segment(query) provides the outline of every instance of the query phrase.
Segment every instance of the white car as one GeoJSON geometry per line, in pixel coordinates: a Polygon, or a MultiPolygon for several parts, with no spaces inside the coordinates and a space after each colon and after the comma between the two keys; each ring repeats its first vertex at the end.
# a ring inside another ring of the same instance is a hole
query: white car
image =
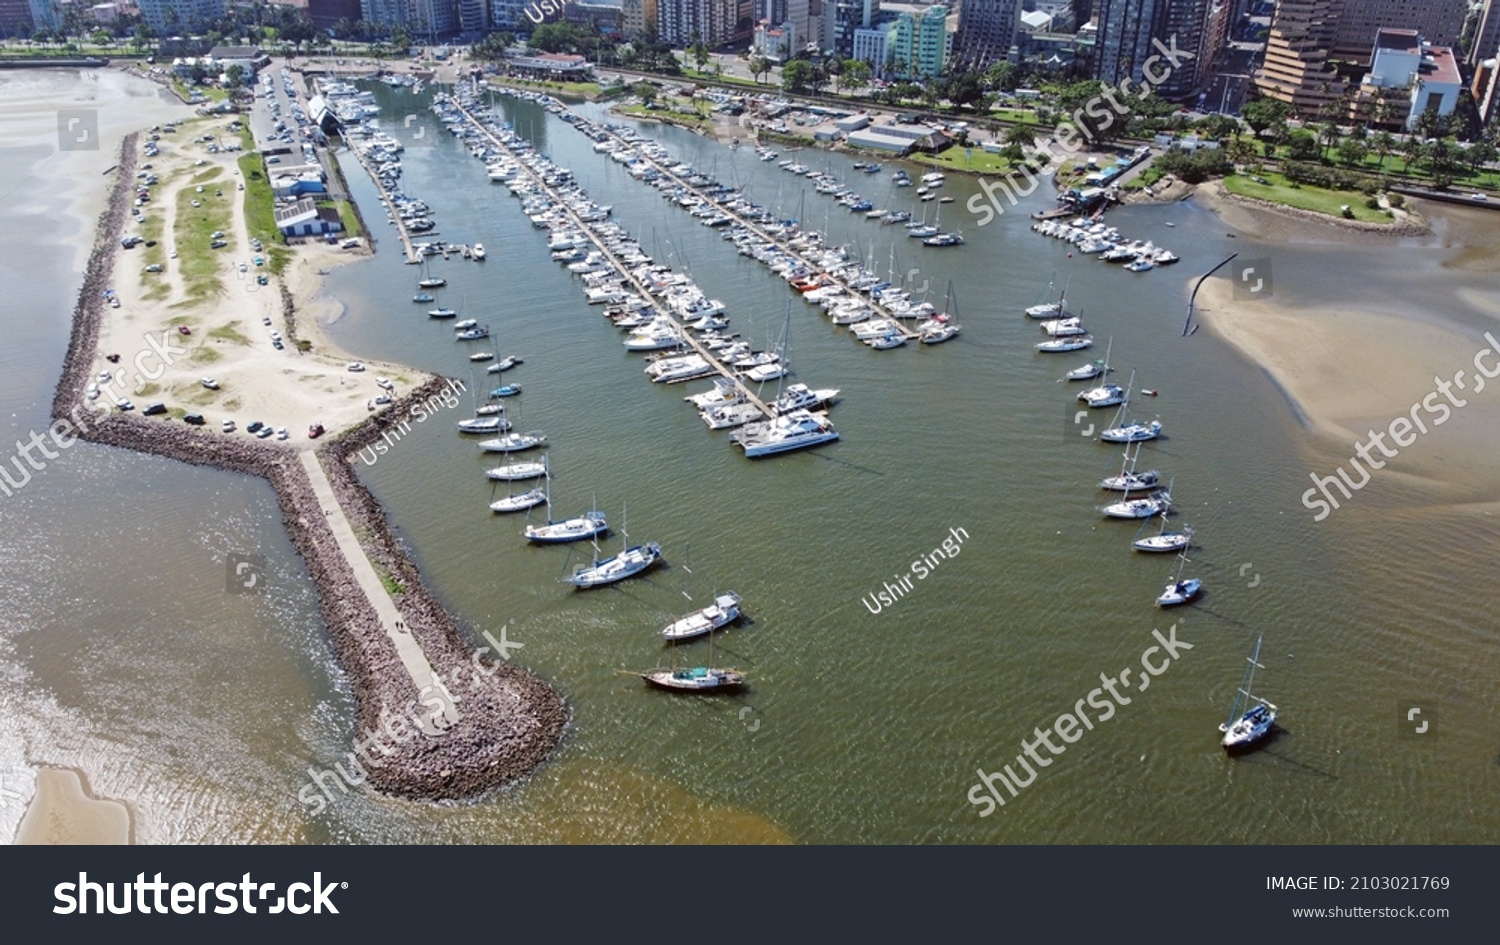
{"type": "Polygon", "coordinates": [[[365,366],[362,362],[352,362],[347,365],[347,370],[351,372],[361,372],[365,370],[365,366]]]}
{"type": "Polygon", "coordinates": [[[239,263],[238,269],[240,273],[246,273],[248,270],[248,266],[244,263],[239,263]]]}
{"type": "Polygon", "coordinates": [[[212,390],[217,390],[220,386],[218,382],[212,377],[203,377],[200,382],[204,388],[212,390]]]}
{"type": "Polygon", "coordinates": [[[276,429],[276,437],[280,440],[287,440],[289,437],[289,430],[285,427],[281,427],[276,429]]]}
{"type": "Polygon", "coordinates": [[[231,419],[225,419],[221,425],[221,429],[225,432],[233,432],[236,427],[235,421],[231,419]]]}
{"type": "Polygon", "coordinates": [[[388,391],[393,390],[393,383],[385,377],[377,377],[375,383],[380,387],[388,391]]]}

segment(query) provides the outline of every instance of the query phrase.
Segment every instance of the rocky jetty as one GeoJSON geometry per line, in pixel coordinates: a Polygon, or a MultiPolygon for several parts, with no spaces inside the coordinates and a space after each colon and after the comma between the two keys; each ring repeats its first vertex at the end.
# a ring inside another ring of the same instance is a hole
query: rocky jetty
{"type": "Polygon", "coordinates": [[[374,566],[390,578],[391,597],[404,618],[397,631],[412,634],[435,671],[435,684],[417,688],[338,545],[296,449],[280,444],[190,427],[175,420],[116,412],[84,396],[93,373],[99,333],[120,236],[132,197],[137,135],[125,139],[116,182],[100,221],[75,312],[72,337],[53,404],[53,416],[71,425],[80,439],[266,478],[276,493],[286,529],[319,589],[321,616],[358,706],[358,731],[350,758],[374,788],[393,795],[426,801],[475,797],[523,778],[545,761],[561,739],[570,717],[566,704],[555,689],[532,673],[495,658],[486,645],[470,640],[426,589],[419,574],[392,533],[382,508],[357,477],[349,457],[379,437],[387,426],[451,382],[435,377],[380,413],[322,444],[317,454],[345,514],[374,566]]]}

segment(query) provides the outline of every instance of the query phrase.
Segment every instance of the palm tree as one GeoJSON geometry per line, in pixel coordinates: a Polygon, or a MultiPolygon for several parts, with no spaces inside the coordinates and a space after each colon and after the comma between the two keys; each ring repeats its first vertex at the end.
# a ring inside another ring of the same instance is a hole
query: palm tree
{"type": "Polygon", "coordinates": [[[1395,150],[1396,145],[1393,137],[1388,131],[1382,130],[1373,138],[1373,149],[1378,157],[1378,169],[1383,171],[1383,164],[1388,154],[1395,150]]]}

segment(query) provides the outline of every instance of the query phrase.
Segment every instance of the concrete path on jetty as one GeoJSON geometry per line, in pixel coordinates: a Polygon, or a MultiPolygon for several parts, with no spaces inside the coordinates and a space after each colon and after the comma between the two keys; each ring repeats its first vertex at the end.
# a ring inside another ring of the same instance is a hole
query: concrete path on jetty
{"type": "MultiPolygon", "coordinates": [[[[314,450],[300,451],[300,458],[326,520],[342,554],[372,607],[379,617],[382,627],[411,679],[415,690],[420,693],[446,692],[426,655],[409,631],[405,631],[402,615],[357,539],[352,526],[337,499],[331,484],[314,450]]],[[[452,701],[444,698],[444,717],[449,727],[458,721],[458,712],[452,701]]],[[[433,729],[426,734],[439,734],[438,729],[433,729]]]]}

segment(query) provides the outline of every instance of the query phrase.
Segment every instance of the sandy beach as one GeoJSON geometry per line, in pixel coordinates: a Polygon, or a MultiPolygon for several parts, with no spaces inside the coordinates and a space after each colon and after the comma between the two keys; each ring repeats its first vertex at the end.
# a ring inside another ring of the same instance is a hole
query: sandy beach
{"type": "Polygon", "coordinates": [[[15,842],[19,845],[119,845],[132,843],[132,823],[129,810],[122,802],[94,797],[84,775],[73,769],[42,767],[37,772],[35,793],[19,826],[15,842]]]}
{"type": "MultiPolygon", "coordinates": [[[[1201,324],[1230,343],[1266,371],[1310,433],[1311,467],[1328,473],[1353,455],[1355,444],[1369,440],[1370,432],[1386,430],[1395,418],[1416,415],[1431,421],[1443,415],[1430,409],[1439,402],[1448,406],[1452,414],[1396,457],[1383,457],[1387,467],[1380,475],[1409,489],[1427,503],[1486,505],[1500,501],[1500,465],[1495,464],[1494,436],[1500,433],[1500,387],[1479,377],[1475,359],[1489,346],[1484,331],[1500,332],[1500,292],[1455,287],[1452,302],[1414,303],[1409,314],[1365,310],[1357,307],[1317,307],[1287,304],[1281,296],[1259,301],[1235,296],[1231,279],[1214,277],[1204,284],[1195,307],[1201,324]],[[1466,372],[1467,392],[1454,387],[1452,399],[1427,400],[1441,379],[1451,381],[1460,370],[1466,372]]],[[[1394,246],[1401,233],[1372,233],[1252,206],[1209,191],[1210,204],[1227,224],[1259,238],[1292,244],[1314,240],[1394,246]]],[[[1454,247],[1443,267],[1492,272],[1497,264],[1494,252],[1464,240],[1460,221],[1451,224],[1444,245],[1454,247]]]]}
{"type": "Polygon", "coordinates": [[[376,398],[400,396],[429,379],[425,374],[395,364],[369,363],[360,373],[347,370],[352,359],[331,347],[318,326],[338,313],[338,302],[320,297],[321,273],[354,257],[350,251],[316,241],[299,246],[282,277],[271,276],[255,259],[267,260],[266,252],[254,250],[245,220],[236,153],[209,153],[203,135],[234,139],[227,117],[185,121],[174,135],[162,135],[159,156],[137,159],[161,180],[138,216],[126,222],[124,234],[146,236],[159,231],[164,260],[162,273],[147,272],[145,246],[118,250],[113,285],[122,305],[105,311],[94,372],[102,389],[107,374],[114,380],[99,396],[107,403],[117,394],[141,409],[153,402],[205,416],[207,430],[240,437],[251,420],[286,429],[292,442],[307,447],[309,427],[316,422],[331,431],[357,422],[377,407],[376,398]],[[225,247],[213,251],[187,241],[204,238],[205,220],[222,220],[225,247]],[[284,309],[282,282],[298,307],[295,338],[284,309]],[[206,276],[198,259],[212,251],[214,271],[206,276]],[[379,376],[392,382],[389,392],[376,384],[379,376]],[[220,431],[224,420],[235,421],[233,432],[220,431]],[[184,225],[194,227],[193,237],[177,232],[184,225]],[[300,350],[294,338],[306,341],[308,350],[300,350]],[[117,364],[104,360],[110,354],[120,355],[117,364]],[[183,273],[190,266],[198,267],[191,277],[183,273]]]}

